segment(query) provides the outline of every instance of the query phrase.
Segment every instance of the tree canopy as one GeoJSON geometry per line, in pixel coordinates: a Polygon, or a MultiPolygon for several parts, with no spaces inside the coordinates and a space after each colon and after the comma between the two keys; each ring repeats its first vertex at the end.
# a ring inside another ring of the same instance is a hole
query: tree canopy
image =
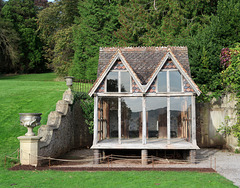
{"type": "Polygon", "coordinates": [[[42,55],[42,45],[37,32],[37,25],[36,18],[37,10],[32,0],[26,0],[22,1],[16,0],[10,0],[6,2],[1,11],[2,18],[7,22],[11,23],[12,27],[16,32],[19,37],[19,41],[14,48],[18,49],[19,53],[19,63],[16,65],[13,60],[11,64],[14,64],[17,72],[38,72],[44,69],[44,65],[42,55]]]}
{"type": "Polygon", "coordinates": [[[56,0],[44,9],[36,8],[32,0],[10,0],[5,3],[1,0],[0,2],[1,12],[0,28],[6,28],[0,30],[1,73],[6,72],[32,72],[41,70],[43,71],[46,66],[54,71],[60,76],[70,75],[83,79],[95,79],[97,74],[98,52],[100,46],[156,46],[179,45],[188,47],[191,70],[194,81],[198,84],[203,92],[223,90],[222,75],[222,71],[226,69],[220,65],[220,60],[219,55],[222,49],[228,47],[234,47],[236,43],[240,42],[240,2],[236,0],[133,0],[56,0]]]}

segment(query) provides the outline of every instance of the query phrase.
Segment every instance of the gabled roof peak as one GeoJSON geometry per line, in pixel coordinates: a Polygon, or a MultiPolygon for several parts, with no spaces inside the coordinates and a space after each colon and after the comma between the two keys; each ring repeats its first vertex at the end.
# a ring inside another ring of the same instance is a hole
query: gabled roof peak
{"type": "Polygon", "coordinates": [[[122,47],[100,47],[99,55],[98,74],[98,78],[92,89],[91,93],[92,95],[94,91],[104,78],[110,70],[116,60],[120,58],[135,81],[143,92],[150,85],[157,74],[166,61],[171,59],[187,80],[191,82],[194,87],[197,88],[194,83],[191,79],[191,75],[189,66],[188,55],[188,50],[186,46],[152,46],[148,47],[144,46],[132,47],[134,46],[122,47]]]}
{"type": "Polygon", "coordinates": [[[134,46],[122,47],[118,47],[120,46],[116,47],[101,47],[99,52],[99,56],[98,77],[99,77],[104,69],[108,64],[112,57],[118,53],[122,55],[126,60],[126,61],[136,74],[139,79],[140,79],[142,85],[146,85],[148,83],[149,79],[163,57],[168,53],[172,53],[178,60],[182,65],[189,75],[191,77],[188,59],[188,52],[187,47],[181,46],[152,46],[148,47],[144,46],[132,47],[134,46]]]}

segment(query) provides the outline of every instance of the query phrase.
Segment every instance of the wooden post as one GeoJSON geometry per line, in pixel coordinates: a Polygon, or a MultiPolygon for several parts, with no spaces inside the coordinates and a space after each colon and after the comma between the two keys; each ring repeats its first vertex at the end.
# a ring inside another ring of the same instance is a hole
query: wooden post
{"type": "Polygon", "coordinates": [[[118,143],[121,144],[121,97],[119,97],[118,100],[118,143]]]}
{"type": "Polygon", "coordinates": [[[195,164],[196,160],[196,150],[190,150],[190,162],[194,164],[195,164]]]}
{"type": "Polygon", "coordinates": [[[195,97],[193,94],[192,99],[192,131],[191,129],[192,133],[192,144],[197,145],[196,138],[196,108],[195,101],[195,97]]]}
{"type": "Polygon", "coordinates": [[[112,155],[111,153],[111,158],[110,163],[111,161],[111,166],[112,168],[112,163],[113,157],[112,159],[112,155]]]}
{"type": "Polygon", "coordinates": [[[19,159],[19,149],[18,147],[17,159],[19,159]]]}
{"type": "Polygon", "coordinates": [[[154,159],[152,155],[152,168],[154,168],[154,159]]]}
{"type": "Polygon", "coordinates": [[[98,141],[98,97],[96,94],[94,97],[94,134],[93,145],[96,145],[98,141]]]}
{"type": "Polygon", "coordinates": [[[212,157],[210,157],[210,168],[212,168],[212,157]]]}
{"type": "Polygon", "coordinates": [[[102,161],[104,161],[106,159],[105,150],[102,150],[102,161]]]}
{"type": "MultiPolygon", "coordinates": [[[[142,98],[142,144],[144,144],[145,146],[146,142],[146,99],[144,95],[142,98]]],[[[144,151],[143,149],[142,151],[144,151]]]]}
{"type": "Polygon", "coordinates": [[[103,101],[101,97],[99,101],[100,103],[100,140],[103,140],[103,101]]]}
{"type": "Polygon", "coordinates": [[[146,150],[141,150],[141,155],[142,165],[147,165],[148,163],[148,159],[147,161],[148,155],[148,151],[146,150]]]}
{"type": "Polygon", "coordinates": [[[94,150],[94,159],[93,163],[95,164],[99,164],[99,160],[100,162],[99,157],[99,150],[94,150]]]}
{"type": "Polygon", "coordinates": [[[170,133],[171,130],[170,123],[170,97],[167,97],[167,144],[170,144],[171,135],[171,131],[170,133]]]}
{"type": "Polygon", "coordinates": [[[109,110],[110,110],[109,107],[109,103],[106,103],[106,112],[107,126],[107,137],[109,140],[110,136],[110,123],[109,110]]]}
{"type": "Polygon", "coordinates": [[[214,168],[215,166],[215,172],[216,170],[216,157],[213,159],[215,159],[215,163],[214,168]]]}

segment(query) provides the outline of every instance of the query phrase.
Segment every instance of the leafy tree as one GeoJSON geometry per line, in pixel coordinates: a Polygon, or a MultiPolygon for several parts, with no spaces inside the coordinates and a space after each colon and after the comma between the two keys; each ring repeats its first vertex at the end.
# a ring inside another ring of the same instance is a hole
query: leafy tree
{"type": "Polygon", "coordinates": [[[204,27],[199,29],[196,34],[185,39],[180,43],[188,46],[189,52],[192,75],[194,79],[199,85],[201,89],[204,93],[211,91],[220,91],[212,93],[215,95],[216,93],[220,94],[220,92],[223,88],[222,83],[221,72],[222,68],[220,65],[219,54],[222,48],[226,46],[232,46],[235,42],[239,42],[240,38],[239,34],[240,28],[240,14],[239,10],[240,6],[240,2],[236,0],[227,1],[227,0],[218,1],[216,14],[211,16],[209,24],[205,25],[204,27]]]}
{"type": "Polygon", "coordinates": [[[118,15],[119,15],[118,8],[118,2],[113,0],[109,1],[103,0],[91,0],[89,1],[80,1],[79,6],[79,11],[80,17],[76,19],[76,24],[74,27],[74,49],[75,51],[73,64],[70,71],[70,74],[78,78],[85,79],[95,79],[97,71],[98,56],[99,46],[113,46],[117,44],[117,38],[112,33],[119,28],[118,15]]]}
{"type": "MultiPolygon", "coordinates": [[[[233,48],[223,48],[221,52],[221,56],[220,58],[221,62],[221,66],[225,69],[221,72],[222,79],[223,77],[223,81],[222,83],[224,87],[224,92],[237,94],[235,99],[236,101],[235,109],[237,117],[234,125],[230,126],[226,120],[226,124],[219,127],[218,131],[226,134],[230,134],[232,133],[238,140],[238,145],[240,145],[240,43],[236,43],[233,48]]],[[[225,117],[228,118],[227,121],[229,117],[225,117]]]]}
{"type": "Polygon", "coordinates": [[[13,71],[11,72],[17,71],[13,69],[16,68],[16,64],[18,63],[19,59],[18,44],[19,40],[18,36],[16,32],[13,28],[13,25],[9,22],[2,18],[1,14],[1,10],[4,5],[4,1],[0,0],[0,73],[7,73],[13,71]]]}
{"type": "Polygon", "coordinates": [[[17,65],[19,61],[19,57],[18,44],[19,40],[18,35],[14,29],[13,30],[13,25],[9,22],[5,20],[0,18],[0,73],[4,73],[15,72],[17,71],[17,65]]]}
{"type": "Polygon", "coordinates": [[[68,72],[70,67],[72,63],[72,59],[74,54],[73,45],[73,31],[72,27],[69,27],[58,31],[54,36],[53,39],[55,40],[55,44],[53,52],[54,54],[53,61],[52,63],[55,71],[58,75],[63,77],[64,76],[68,75],[68,72]]]}
{"type": "Polygon", "coordinates": [[[204,24],[209,23],[209,15],[214,14],[217,5],[216,0],[204,1],[206,0],[197,0],[193,1],[189,0],[154,0],[150,1],[144,0],[139,1],[137,0],[131,0],[125,5],[120,7],[120,12],[119,21],[121,25],[120,29],[116,33],[117,37],[120,39],[120,43],[124,45],[131,45],[135,46],[140,45],[154,46],[169,45],[176,45],[180,39],[184,39],[187,37],[195,35],[197,32],[204,24]]]}
{"type": "Polygon", "coordinates": [[[40,33],[41,39],[44,44],[44,56],[48,62],[48,66],[54,69],[55,72],[61,76],[66,75],[70,66],[71,66],[73,54],[73,47],[72,34],[71,29],[74,22],[75,16],[78,16],[78,10],[77,8],[78,0],[58,0],[52,3],[46,8],[38,13],[38,26],[40,33]]]}
{"type": "Polygon", "coordinates": [[[0,13],[1,11],[1,10],[4,4],[3,0],[0,0],[0,13]]]}
{"type": "Polygon", "coordinates": [[[18,64],[18,68],[19,72],[33,72],[40,71],[44,69],[44,63],[42,57],[42,46],[36,31],[37,27],[36,18],[36,10],[34,6],[34,2],[31,0],[8,0],[2,10],[3,18],[12,23],[14,28],[17,32],[20,38],[19,50],[21,51],[20,58],[20,64],[18,64]]]}

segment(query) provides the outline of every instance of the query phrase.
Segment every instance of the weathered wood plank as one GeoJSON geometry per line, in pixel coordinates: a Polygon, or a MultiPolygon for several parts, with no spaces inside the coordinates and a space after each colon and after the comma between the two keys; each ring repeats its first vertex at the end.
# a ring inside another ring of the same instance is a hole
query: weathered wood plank
{"type": "Polygon", "coordinates": [[[98,97],[96,94],[94,97],[94,134],[93,145],[96,145],[98,141],[98,97]]]}
{"type": "Polygon", "coordinates": [[[171,134],[170,130],[171,132],[170,121],[170,97],[167,97],[167,141],[169,145],[170,143],[171,135],[170,132],[171,134]]]}
{"type": "Polygon", "coordinates": [[[121,144],[121,99],[119,96],[118,101],[118,143],[121,144]]]}
{"type": "Polygon", "coordinates": [[[123,139],[121,140],[121,144],[118,143],[118,139],[117,138],[115,139],[107,139],[100,141],[95,145],[93,145],[91,149],[180,149],[184,150],[193,149],[199,149],[199,147],[198,146],[186,141],[185,139],[175,138],[171,139],[171,143],[169,144],[168,145],[167,139],[148,139],[146,144],[144,144],[142,143],[142,139],[137,138],[131,139],[123,139]]]}
{"type": "Polygon", "coordinates": [[[146,144],[146,98],[144,97],[142,97],[142,144],[146,144]]]}
{"type": "Polygon", "coordinates": [[[196,140],[196,107],[195,100],[195,96],[192,96],[192,143],[195,145],[197,145],[196,140]]]}

